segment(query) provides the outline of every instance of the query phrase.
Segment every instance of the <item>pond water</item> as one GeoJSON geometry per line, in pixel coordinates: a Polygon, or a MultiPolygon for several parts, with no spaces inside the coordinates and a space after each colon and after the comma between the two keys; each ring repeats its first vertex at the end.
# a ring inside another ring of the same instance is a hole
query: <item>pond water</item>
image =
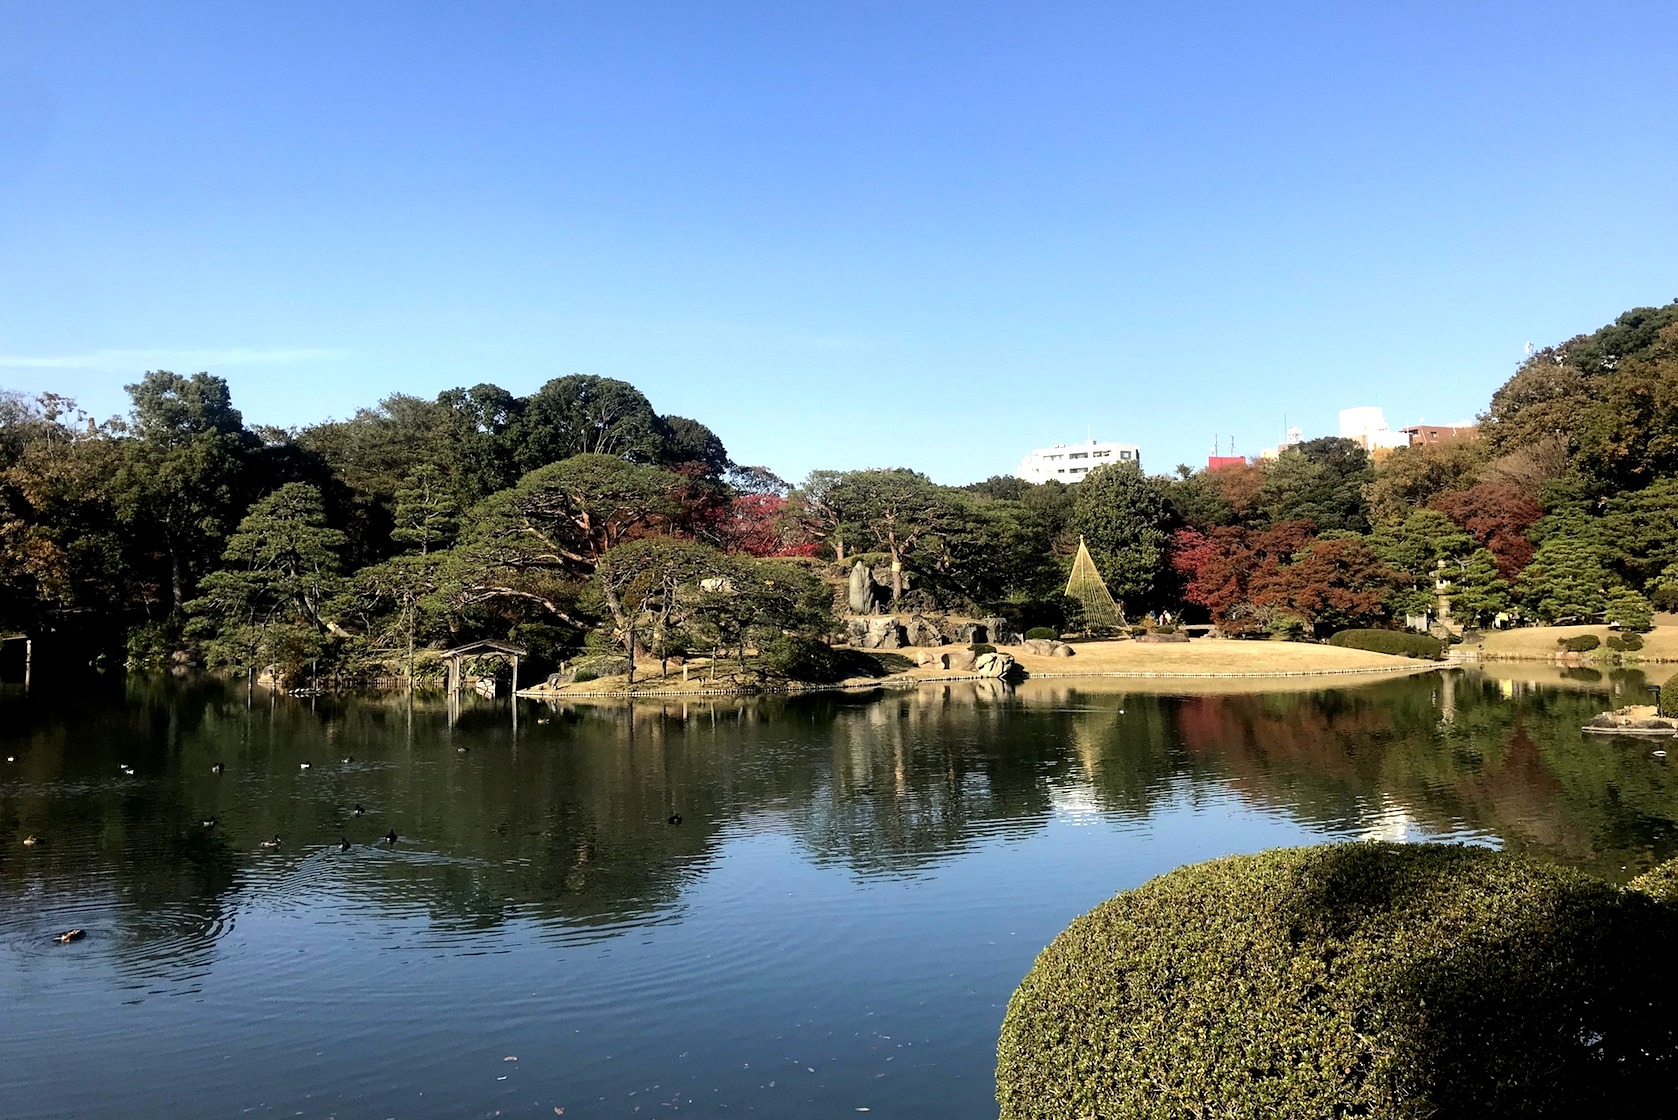
{"type": "Polygon", "coordinates": [[[1678,852],[1678,779],[1649,742],[1585,738],[1578,727],[1603,707],[1643,698],[1641,676],[1533,671],[1516,681],[1492,667],[1318,691],[1151,695],[1124,681],[1050,681],[776,700],[555,707],[521,701],[515,733],[507,701],[469,703],[454,721],[437,701],[276,698],[213,686],[131,680],[110,695],[1,698],[0,807],[0,1114],[7,1118],[212,1115],[343,1117],[634,1116],[993,1117],[993,1050],[1006,999],[1039,950],[1078,913],[1185,861],[1332,838],[1450,838],[1494,844],[1623,879],[1678,852]],[[72,945],[53,940],[71,926],[88,932],[72,945]]]}

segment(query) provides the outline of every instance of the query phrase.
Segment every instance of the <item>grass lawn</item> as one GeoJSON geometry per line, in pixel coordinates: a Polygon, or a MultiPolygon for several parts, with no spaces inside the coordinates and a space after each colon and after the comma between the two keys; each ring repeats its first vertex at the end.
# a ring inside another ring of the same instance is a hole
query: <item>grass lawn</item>
{"type": "MultiPolygon", "coordinates": [[[[1551,658],[1558,653],[1558,640],[1585,634],[1594,634],[1605,644],[1608,637],[1617,632],[1601,625],[1527,627],[1504,631],[1487,631],[1481,642],[1462,648],[1478,650],[1481,658],[1551,658]]],[[[1656,614],[1655,628],[1642,636],[1644,643],[1643,649],[1634,654],[1624,655],[1628,663],[1634,658],[1645,661],[1678,661],[1678,614],[1656,614]]]]}

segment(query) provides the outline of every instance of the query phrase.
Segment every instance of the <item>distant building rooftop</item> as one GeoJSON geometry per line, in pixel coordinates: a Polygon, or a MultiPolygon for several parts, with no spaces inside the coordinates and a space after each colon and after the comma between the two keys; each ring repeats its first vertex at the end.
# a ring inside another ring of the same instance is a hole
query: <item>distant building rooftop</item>
{"type": "Polygon", "coordinates": [[[1438,444],[1461,440],[1470,440],[1477,439],[1479,434],[1477,425],[1470,424],[1460,425],[1425,425],[1420,424],[1402,429],[1408,437],[1409,445],[1413,446],[1421,444],[1438,444]]]}
{"type": "Polygon", "coordinates": [[[1067,483],[1077,483],[1091,470],[1110,463],[1129,461],[1140,463],[1140,447],[1136,445],[1090,439],[1083,443],[1035,449],[1021,460],[1015,476],[1034,483],[1042,483],[1052,479],[1067,483]]]}

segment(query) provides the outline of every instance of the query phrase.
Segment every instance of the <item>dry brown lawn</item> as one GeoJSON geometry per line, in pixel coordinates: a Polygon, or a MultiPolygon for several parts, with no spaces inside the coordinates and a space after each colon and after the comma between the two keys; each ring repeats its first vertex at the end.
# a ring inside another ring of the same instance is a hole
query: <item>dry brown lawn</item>
{"type": "MultiPolygon", "coordinates": [[[[1585,634],[1594,634],[1605,643],[1610,635],[1617,633],[1602,625],[1580,625],[1575,626],[1526,627],[1504,631],[1487,631],[1483,641],[1463,648],[1478,651],[1481,658],[1550,659],[1558,654],[1558,640],[1585,634]]],[[[1646,661],[1678,661],[1678,617],[1670,614],[1656,614],[1655,628],[1642,636],[1644,643],[1643,649],[1626,657],[1646,661]]]]}
{"type": "MultiPolygon", "coordinates": [[[[1199,638],[1187,643],[1145,643],[1128,640],[1080,642],[1073,644],[1074,656],[1065,658],[1033,655],[1018,646],[1000,647],[1020,662],[1033,677],[1108,675],[1146,676],[1235,676],[1268,677],[1307,674],[1413,671],[1436,664],[1401,657],[1319,644],[1199,638]]],[[[916,669],[916,675],[938,675],[936,670],[916,669]]],[[[963,647],[947,646],[944,653],[963,647]]]]}

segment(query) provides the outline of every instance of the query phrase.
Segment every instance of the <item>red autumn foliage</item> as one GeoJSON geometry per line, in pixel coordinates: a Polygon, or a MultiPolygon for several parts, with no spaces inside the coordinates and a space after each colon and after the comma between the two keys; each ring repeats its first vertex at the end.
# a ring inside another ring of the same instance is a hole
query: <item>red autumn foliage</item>
{"type": "Polygon", "coordinates": [[[1384,597],[1402,578],[1386,566],[1362,540],[1317,540],[1299,553],[1291,563],[1262,567],[1249,584],[1253,603],[1283,609],[1296,615],[1312,626],[1334,629],[1371,623],[1382,615],[1384,597]]]}
{"type": "Polygon", "coordinates": [[[1463,490],[1449,492],[1436,497],[1430,505],[1460,525],[1495,557],[1501,575],[1511,580],[1530,563],[1536,549],[1527,534],[1542,514],[1540,503],[1512,487],[1493,483],[1481,483],[1463,490]]]}
{"type": "Polygon", "coordinates": [[[1384,596],[1399,578],[1360,540],[1318,540],[1310,521],[1288,521],[1262,531],[1220,526],[1204,532],[1184,528],[1172,536],[1171,565],[1185,580],[1184,599],[1208,609],[1217,625],[1231,632],[1242,629],[1237,607],[1268,607],[1293,613],[1311,625],[1338,626],[1377,619],[1382,613],[1384,596]]]}
{"type": "Polygon", "coordinates": [[[727,551],[742,552],[757,557],[815,556],[821,547],[819,542],[800,541],[788,537],[787,499],[781,495],[769,493],[748,493],[737,495],[730,501],[719,522],[716,531],[720,543],[727,551]]]}

